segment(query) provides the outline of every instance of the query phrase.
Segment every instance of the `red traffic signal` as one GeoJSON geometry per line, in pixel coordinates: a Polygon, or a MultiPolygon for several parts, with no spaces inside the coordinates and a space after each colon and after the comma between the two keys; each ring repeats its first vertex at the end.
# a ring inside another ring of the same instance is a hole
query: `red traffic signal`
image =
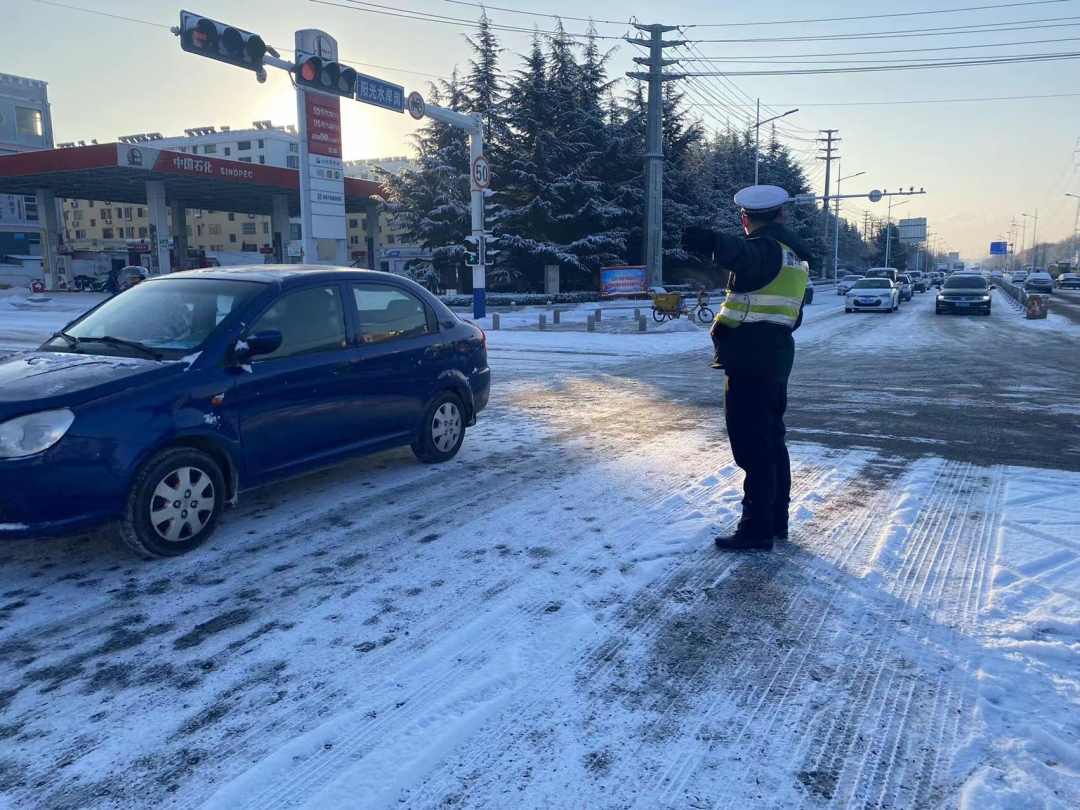
{"type": "Polygon", "coordinates": [[[259,71],[263,69],[263,57],[270,51],[259,35],[182,10],[179,29],[173,29],[179,36],[183,50],[250,70],[259,71]]]}
{"type": "Polygon", "coordinates": [[[354,95],[357,77],[357,73],[354,69],[333,61],[325,61],[318,56],[298,54],[294,75],[298,84],[306,88],[329,94],[350,97],[354,95]]]}

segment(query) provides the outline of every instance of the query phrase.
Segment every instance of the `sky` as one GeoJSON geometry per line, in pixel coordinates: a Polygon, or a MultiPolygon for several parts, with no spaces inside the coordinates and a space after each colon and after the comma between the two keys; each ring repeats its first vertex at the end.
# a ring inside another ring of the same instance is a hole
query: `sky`
{"type": "MultiPolygon", "coordinates": [[[[894,201],[893,217],[927,217],[939,250],[954,249],[970,260],[980,260],[1014,220],[1028,223],[1026,238],[1030,245],[1037,212],[1039,242],[1072,236],[1077,208],[1066,192],[1079,193],[1080,97],[1032,98],[1080,92],[1080,63],[1077,59],[941,69],[816,75],[738,76],[737,72],[800,69],[816,54],[852,54],[821,59],[832,68],[870,66],[857,61],[1080,53],[1080,0],[1028,0],[820,0],[813,4],[791,0],[756,3],[697,0],[603,2],[599,0],[497,0],[488,11],[495,24],[549,30],[554,20],[512,12],[507,9],[593,18],[612,53],[611,75],[622,76],[642,50],[621,40],[632,29],[627,20],[685,26],[669,35],[694,43],[665,54],[683,61],[669,70],[726,70],[726,77],[700,77],[680,82],[689,103],[712,105],[692,108],[711,129],[752,113],[751,98],[779,112],[800,108],[782,121],[793,149],[803,154],[818,193],[823,193],[823,163],[814,159],[819,129],[839,129],[840,175],[865,174],[844,184],[841,193],[864,193],[874,189],[925,188],[928,194],[894,201]],[[1030,29],[925,32],[897,37],[880,34],[932,28],[984,25],[1010,22],[1030,29]],[[962,12],[860,20],[851,17],[1007,4],[1013,7],[962,12]],[[918,52],[913,49],[1054,40],[982,49],[918,52]],[[902,105],[895,102],[958,99],[992,100],[902,105]],[[808,37],[798,41],[746,42],[780,37],[808,37]],[[700,57],[747,60],[707,64],[700,57]],[[837,17],[820,23],[790,21],[837,17]],[[873,33],[869,39],[835,39],[873,33]]],[[[18,6],[19,36],[6,38],[0,71],[48,81],[56,141],[114,141],[118,136],[146,132],[180,135],[185,128],[208,125],[240,127],[265,118],[282,125],[296,122],[295,96],[285,73],[271,69],[264,85],[249,72],[183,53],[167,27],[177,24],[182,6],[173,0],[55,0],[2,0],[2,6],[18,6]],[[76,8],[121,15],[157,25],[108,18],[76,8]]],[[[480,11],[474,5],[443,0],[374,0],[365,6],[345,0],[201,0],[194,11],[261,34],[270,45],[291,47],[297,28],[320,28],[338,38],[341,57],[362,71],[425,93],[428,82],[468,63],[467,25],[392,17],[392,8],[472,21],[480,11]]],[[[408,135],[419,126],[410,117],[356,103],[343,105],[345,158],[356,159],[410,154],[408,135]]],[[[529,34],[499,31],[506,71],[517,68],[529,34]]],[[[888,203],[856,199],[844,202],[844,213],[861,224],[864,209],[884,219],[888,203]]],[[[566,31],[583,32],[587,23],[565,19],[566,31]]]]}

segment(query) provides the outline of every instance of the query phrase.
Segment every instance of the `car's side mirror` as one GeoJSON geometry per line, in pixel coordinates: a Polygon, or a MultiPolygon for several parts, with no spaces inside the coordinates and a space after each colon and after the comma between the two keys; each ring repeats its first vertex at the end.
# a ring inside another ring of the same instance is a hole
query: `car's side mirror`
{"type": "Polygon", "coordinates": [[[245,362],[256,356],[270,354],[277,350],[281,346],[282,336],[279,330],[261,330],[238,342],[236,351],[237,361],[245,362]]]}

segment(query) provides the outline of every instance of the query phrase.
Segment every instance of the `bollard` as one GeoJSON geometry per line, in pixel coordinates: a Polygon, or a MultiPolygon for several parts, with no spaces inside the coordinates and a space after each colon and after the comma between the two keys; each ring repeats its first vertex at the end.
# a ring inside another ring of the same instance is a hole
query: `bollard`
{"type": "Polygon", "coordinates": [[[647,319],[643,316],[639,316],[638,321],[638,332],[646,332],[647,328],[647,319]]]}
{"type": "Polygon", "coordinates": [[[496,331],[500,329],[500,316],[497,312],[492,315],[492,330],[496,331]]]}
{"type": "Polygon", "coordinates": [[[602,319],[602,309],[595,309],[595,319],[596,323],[600,323],[602,319]]]}
{"type": "Polygon", "coordinates": [[[547,319],[545,314],[539,314],[539,331],[545,331],[546,329],[547,319]]]}
{"type": "Polygon", "coordinates": [[[554,310],[553,315],[553,324],[561,324],[561,311],[557,310],[554,310]]]}
{"type": "Polygon", "coordinates": [[[639,308],[635,308],[634,311],[634,318],[635,320],[639,320],[641,316],[639,308]]]}
{"type": "Polygon", "coordinates": [[[587,318],[587,332],[595,332],[595,316],[590,314],[587,318]]]}

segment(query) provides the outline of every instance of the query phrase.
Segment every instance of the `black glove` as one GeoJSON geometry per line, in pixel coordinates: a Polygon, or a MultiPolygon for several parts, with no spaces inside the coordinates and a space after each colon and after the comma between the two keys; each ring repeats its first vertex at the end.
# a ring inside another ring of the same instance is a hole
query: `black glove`
{"type": "Polygon", "coordinates": [[[711,257],[715,250],[716,240],[714,232],[705,226],[697,225],[691,225],[684,229],[682,236],[682,247],[689,252],[695,254],[711,257]]]}

